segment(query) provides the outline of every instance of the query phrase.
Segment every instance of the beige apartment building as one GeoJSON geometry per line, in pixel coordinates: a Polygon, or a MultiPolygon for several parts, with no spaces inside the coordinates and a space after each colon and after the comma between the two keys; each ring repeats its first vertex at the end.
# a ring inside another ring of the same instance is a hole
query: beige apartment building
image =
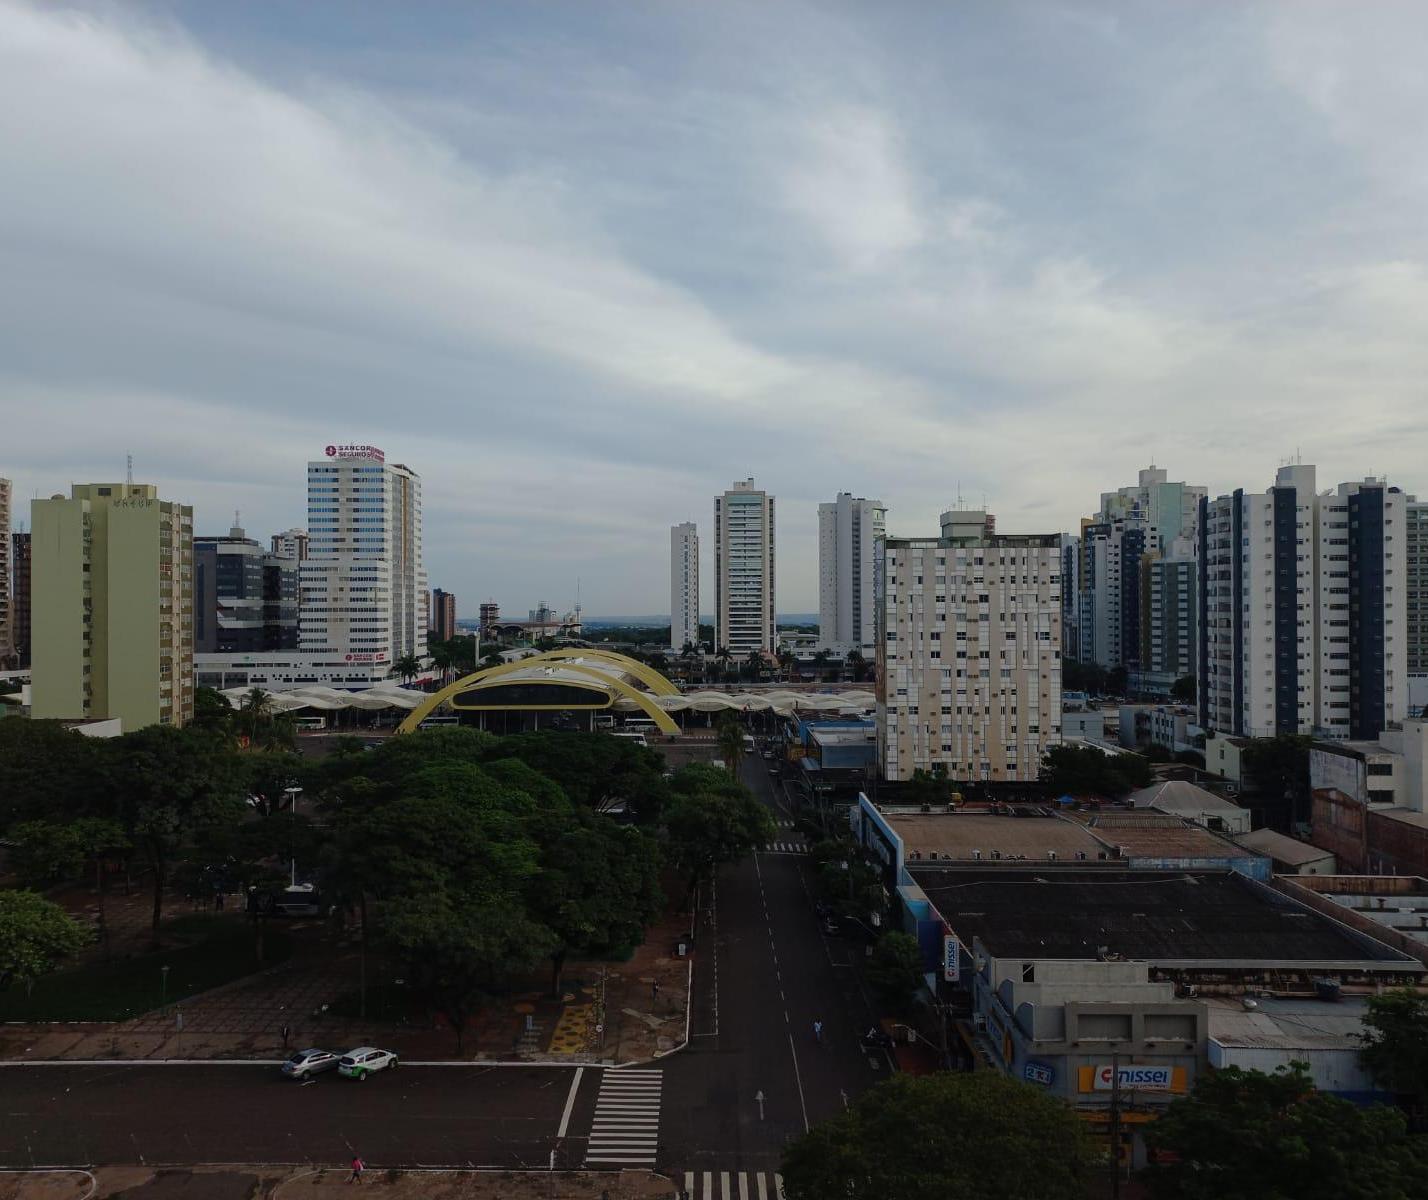
{"type": "Polygon", "coordinates": [[[942,764],[953,780],[1001,782],[1036,781],[1045,749],[1061,740],[1061,560],[1059,535],[996,535],[986,512],[961,510],[942,514],[942,537],[885,539],[878,605],[878,751],[884,779],[903,780],[942,764]]]}
{"type": "Polygon", "coordinates": [[[193,540],[191,507],[160,499],[152,484],[113,483],[73,485],[69,499],[62,496],[32,502],[32,716],[39,718],[119,718],[126,732],[156,723],[180,726],[192,719],[194,694],[193,635],[193,540]]]}

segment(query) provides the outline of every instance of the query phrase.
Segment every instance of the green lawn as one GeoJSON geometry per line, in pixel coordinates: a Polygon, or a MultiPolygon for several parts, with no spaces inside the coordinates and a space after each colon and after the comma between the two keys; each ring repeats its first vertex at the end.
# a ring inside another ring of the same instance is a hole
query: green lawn
{"type": "Polygon", "coordinates": [[[97,960],[77,969],[55,973],[39,980],[28,994],[18,987],[0,993],[0,1021],[84,1021],[124,1020],[159,1007],[164,997],[161,967],[168,965],[167,1000],[172,1003],[286,960],[293,949],[290,934],[271,922],[265,936],[264,963],[256,963],[253,931],[247,919],[239,916],[183,917],[170,926],[165,934],[188,943],[168,950],[109,961],[97,960]]]}

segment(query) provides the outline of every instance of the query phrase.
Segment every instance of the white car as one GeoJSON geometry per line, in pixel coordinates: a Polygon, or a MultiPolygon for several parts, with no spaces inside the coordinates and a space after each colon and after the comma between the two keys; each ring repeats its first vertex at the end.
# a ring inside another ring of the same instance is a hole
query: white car
{"type": "Polygon", "coordinates": [[[389,1068],[395,1069],[398,1065],[397,1055],[392,1051],[369,1047],[360,1047],[349,1052],[340,1059],[338,1070],[341,1075],[364,1081],[369,1074],[389,1068]]]}

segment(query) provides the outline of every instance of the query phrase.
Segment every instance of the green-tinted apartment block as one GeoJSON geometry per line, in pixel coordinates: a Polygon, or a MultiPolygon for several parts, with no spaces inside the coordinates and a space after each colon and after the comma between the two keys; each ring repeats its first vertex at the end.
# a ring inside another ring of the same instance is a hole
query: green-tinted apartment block
{"type": "Polygon", "coordinates": [[[32,502],[32,716],[39,718],[119,718],[126,732],[154,723],[182,725],[192,719],[194,687],[192,507],[160,499],[152,484],[74,484],[70,496],[32,502]]]}

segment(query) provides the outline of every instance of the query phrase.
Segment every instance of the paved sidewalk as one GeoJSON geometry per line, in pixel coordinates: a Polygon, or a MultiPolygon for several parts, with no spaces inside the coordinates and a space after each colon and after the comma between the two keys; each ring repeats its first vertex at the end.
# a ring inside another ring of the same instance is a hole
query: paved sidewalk
{"type": "MultiPolygon", "coordinates": [[[[157,1170],[141,1167],[114,1166],[87,1170],[0,1173],[0,1200],[85,1200],[118,1197],[147,1200],[291,1200],[300,1196],[338,1194],[337,1189],[349,1187],[349,1170],[256,1166],[157,1170]]],[[[593,1173],[555,1173],[488,1171],[412,1171],[369,1168],[360,1182],[362,1191],[399,1200],[674,1200],[677,1187],[667,1178],[647,1172],[593,1173]]]]}
{"type": "MultiPolygon", "coordinates": [[[[0,1025],[0,1057],[41,1059],[164,1058],[276,1058],[284,1056],[283,1025],[289,1026],[288,1050],[316,1044],[341,1049],[368,1044],[390,1048],[409,1061],[457,1059],[454,1033],[441,1022],[413,1024],[333,1016],[324,1007],[355,991],[359,975],[359,954],[351,948],[329,949],[317,921],[291,927],[299,944],[288,962],[134,1019],[118,1023],[0,1025]]],[[[568,963],[564,976],[570,983],[558,998],[538,978],[479,1013],[465,1033],[463,1059],[638,1063],[672,1050],[684,1041],[690,959],[677,956],[676,945],[687,940],[688,916],[672,913],[650,930],[645,944],[625,963],[568,963]]],[[[369,986],[383,982],[369,957],[369,986]]]]}

